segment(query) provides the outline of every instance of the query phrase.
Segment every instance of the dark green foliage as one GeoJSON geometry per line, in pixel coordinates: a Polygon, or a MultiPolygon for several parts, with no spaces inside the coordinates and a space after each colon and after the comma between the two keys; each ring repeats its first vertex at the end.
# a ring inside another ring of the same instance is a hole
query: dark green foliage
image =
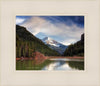
{"type": "Polygon", "coordinates": [[[69,45],[67,49],[65,50],[64,55],[65,56],[76,56],[74,55],[79,56],[84,56],[84,34],[82,34],[81,38],[82,39],[74,44],[69,45]]]}
{"type": "Polygon", "coordinates": [[[16,60],[16,70],[40,70],[44,67],[52,62],[53,61],[47,60],[46,59],[43,63],[39,64],[35,64],[34,60],[26,60],[22,61],[18,60],[17,62],[16,60]]]}
{"type": "Polygon", "coordinates": [[[84,70],[84,62],[71,61],[69,61],[69,65],[72,69],[73,68],[81,70],[84,70]]]}
{"type": "Polygon", "coordinates": [[[27,32],[26,28],[18,25],[16,25],[16,57],[34,57],[34,52],[37,51],[43,53],[44,55],[51,56],[55,56],[60,55],[58,53],[50,48],[46,45],[40,40],[37,38],[32,34],[28,31],[27,32]]]}

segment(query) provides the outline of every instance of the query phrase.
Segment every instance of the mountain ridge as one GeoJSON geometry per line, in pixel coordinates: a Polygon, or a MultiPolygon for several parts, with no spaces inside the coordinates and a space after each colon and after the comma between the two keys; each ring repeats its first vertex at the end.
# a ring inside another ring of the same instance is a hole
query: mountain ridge
{"type": "Polygon", "coordinates": [[[44,54],[44,55],[48,56],[53,55],[51,56],[58,55],[56,56],[60,55],[54,50],[53,50],[46,45],[39,39],[36,37],[31,33],[24,27],[17,25],[16,26],[16,57],[21,57],[22,56],[27,57],[31,57],[33,52],[37,51],[44,54]]]}
{"type": "Polygon", "coordinates": [[[80,38],[80,40],[73,44],[69,45],[67,49],[65,51],[63,55],[66,56],[84,56],[84,33],[83,33],[80,38]]]}
{"type": "Polygon", "coordinates": [[[58,53],[63,54],[63,53],[67,47],[67,46],[64,45],[60,43],[49,37],[46,37],[42,39],[43,42],[52,49],[58,52],[58,53]]]}

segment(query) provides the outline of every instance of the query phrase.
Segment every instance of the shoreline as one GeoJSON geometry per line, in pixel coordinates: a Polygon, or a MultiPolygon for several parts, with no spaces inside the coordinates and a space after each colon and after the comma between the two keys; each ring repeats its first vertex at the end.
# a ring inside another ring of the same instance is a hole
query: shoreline
{"type": "Polygon", "coordinates": [[[56,56],[58,57],[54,56],[50,56],[47,58],[63,58],[76,59],[84,59],[84,57],[80,56],[56,56]]]}
{"type": "MultiPolygon", "coordinates": [[[[54,58],[63,58],[76,59],[84,59],[84,57],[80,56],[45,56],[45,59],[54,58]]],[[[23,57],[24,60],[36,60],[31,57],[23,57]]],[[[17,56],[16,60],[21,60],[23,58],[19,57],[19,59],[17,56]]]]}

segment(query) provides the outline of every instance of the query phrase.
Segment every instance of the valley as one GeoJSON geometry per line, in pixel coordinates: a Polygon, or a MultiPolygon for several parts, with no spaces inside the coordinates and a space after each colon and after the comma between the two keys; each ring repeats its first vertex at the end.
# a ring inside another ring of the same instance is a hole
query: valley
{"type": "Polygon", "coordinates": [[[17,25],[16,26],[16,70],[83,70],[84,68],[84,34],[81,35],[81,40],[80,40],[75,43],[68,46],[62,44],[49,37],[46,37],[42,39],[40,39],[36,37],[31,33],[27,30],[27,28],[17,25]]]}

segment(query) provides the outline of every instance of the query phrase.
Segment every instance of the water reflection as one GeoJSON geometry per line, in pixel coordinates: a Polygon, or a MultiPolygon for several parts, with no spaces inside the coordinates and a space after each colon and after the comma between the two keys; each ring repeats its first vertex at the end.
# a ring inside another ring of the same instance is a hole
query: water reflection
{"type": "Polygon", "coordinates": [[[84,62],[81,62],[69,61],[69,66],[72,68],[74,68],[78,70],[84,70],[84,62]]]}
{"type": "Polygon", "coordinates": [[[52,62],[48,65],[43,68],[42,70],[84,70],[84,64],[83,60],[78,60],[80,59],[76,60],[77,61],[70,59],[72,60],[68,59],[50,59],[54,62],[52,62]]]}

